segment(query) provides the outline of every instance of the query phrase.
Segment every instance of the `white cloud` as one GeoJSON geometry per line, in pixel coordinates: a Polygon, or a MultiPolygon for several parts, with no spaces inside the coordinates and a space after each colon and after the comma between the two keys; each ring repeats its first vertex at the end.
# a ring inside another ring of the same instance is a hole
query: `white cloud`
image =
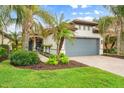
{"type": "Polygon", "coordinates": [[[78,5],[69,5],[73,8],[78,8],[78,5]]]}
{"type": "Polygon", "coordinates": [[[75,12],[73,12],[72,15],[77,15],[77,13],[75,12]]]}
{"type": "Polygon", "coordinates": [[[90,12],[86,12],[85,14],[90,14],[90,12]]]}
{"type": "Polygon", "coordinates": [[[83,12],[79,12],[80,15],[85,14],[83,12]]]}
{"type": "Polygon", "coordinates": [[[82,8],[86,8],[90,6],[87,5],[70,5],[71,7],[75,9],[76,8],[81,7],[82,8]]]}
{"type": "Polygon", "coordinates": [[[84,15],[92,14],[89,12],[79,12],[80,15],[86,14],[84,15]]]}
{"type": "Polygon", "coordinates": [[[97,10],[94,10],[95,15],[96,14],[100,14],[101,13],[97,10]]]}
{"type": "Polygon", "coordinates": [[[87,8],[89,6],[87,5],[81,5],[81,8],[87,8]]]}
{"type": "Polygon", "coordinates": [[[94,18],[90,16],[85,16],[87,17],[79,17],[76,19],[84,20],[93,21],[94,18]]]}
{"type": "Polygon", "coordinates": [[[93,21],[94,18],[90,16],[86,16],[88,17],[84,17],[84,21],[85,20],[93,21]]]}
{"type": "Polygon", "coordinates": [[[98,11],[102,14],[103,14],[103,11],[98,11]]]}

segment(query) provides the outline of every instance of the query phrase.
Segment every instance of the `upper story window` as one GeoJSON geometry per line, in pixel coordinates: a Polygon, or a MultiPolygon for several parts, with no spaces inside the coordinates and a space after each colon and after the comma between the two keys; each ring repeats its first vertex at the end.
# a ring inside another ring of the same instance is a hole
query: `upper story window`
{"type": "Polygon", "coordinates": [[[81,29],[81,25],[79,25],[79,31],[81,29]]]}
{"type": "Polygon", "coordinates": [[[90,30],[90,26],[88,26],[88,32],[90,30]]]}

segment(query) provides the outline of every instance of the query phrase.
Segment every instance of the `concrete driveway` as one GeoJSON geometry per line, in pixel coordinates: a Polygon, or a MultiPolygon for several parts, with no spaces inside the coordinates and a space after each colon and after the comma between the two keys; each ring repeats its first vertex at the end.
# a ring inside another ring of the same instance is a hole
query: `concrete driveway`
{"type": "Polygon", "coordinates": [[[81,57],[71,57],[70,59],[80,62],[86,64],[90,66],[96,67],[110,72],[123,76],[124,76],[124,59],[117,58],[104,56],[83,56],[81,57]]]}

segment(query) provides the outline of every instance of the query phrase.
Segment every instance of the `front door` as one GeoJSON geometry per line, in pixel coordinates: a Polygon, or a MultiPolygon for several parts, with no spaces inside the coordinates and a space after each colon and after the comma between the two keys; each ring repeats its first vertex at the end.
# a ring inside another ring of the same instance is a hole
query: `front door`
{"type": "Polygon", "coordinates": [[[41,50],[42,42],[43,44],[43,39],[42,38],[36,37],[36,50],[40,51],[41,50]]]}
{"type": "Polygon", "coordinates": [[[33,49],[33,41],[30,37],[29,42],[29,50],[32,51],[33,49]]]}

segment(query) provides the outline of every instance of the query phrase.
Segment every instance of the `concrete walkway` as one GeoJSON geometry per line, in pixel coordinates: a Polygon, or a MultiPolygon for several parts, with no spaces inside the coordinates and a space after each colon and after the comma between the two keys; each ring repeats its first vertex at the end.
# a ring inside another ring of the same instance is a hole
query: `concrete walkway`
{"type": "Polygon", "coordinates": [[[82,57],[72,57],[69,59],[75,60],[82,63],[86,64],[90,66],[96,67],[110,72],[123,76],[124,76],[124,59],[114,58],[114,57],[100,56],[84,56],[82,57]]]}
{"type": "Polygon", "coordinates": [[[41,62],[47,62],[48,60],[48,58],[38,53],[38,55],[40,59],[41,62]]]}

